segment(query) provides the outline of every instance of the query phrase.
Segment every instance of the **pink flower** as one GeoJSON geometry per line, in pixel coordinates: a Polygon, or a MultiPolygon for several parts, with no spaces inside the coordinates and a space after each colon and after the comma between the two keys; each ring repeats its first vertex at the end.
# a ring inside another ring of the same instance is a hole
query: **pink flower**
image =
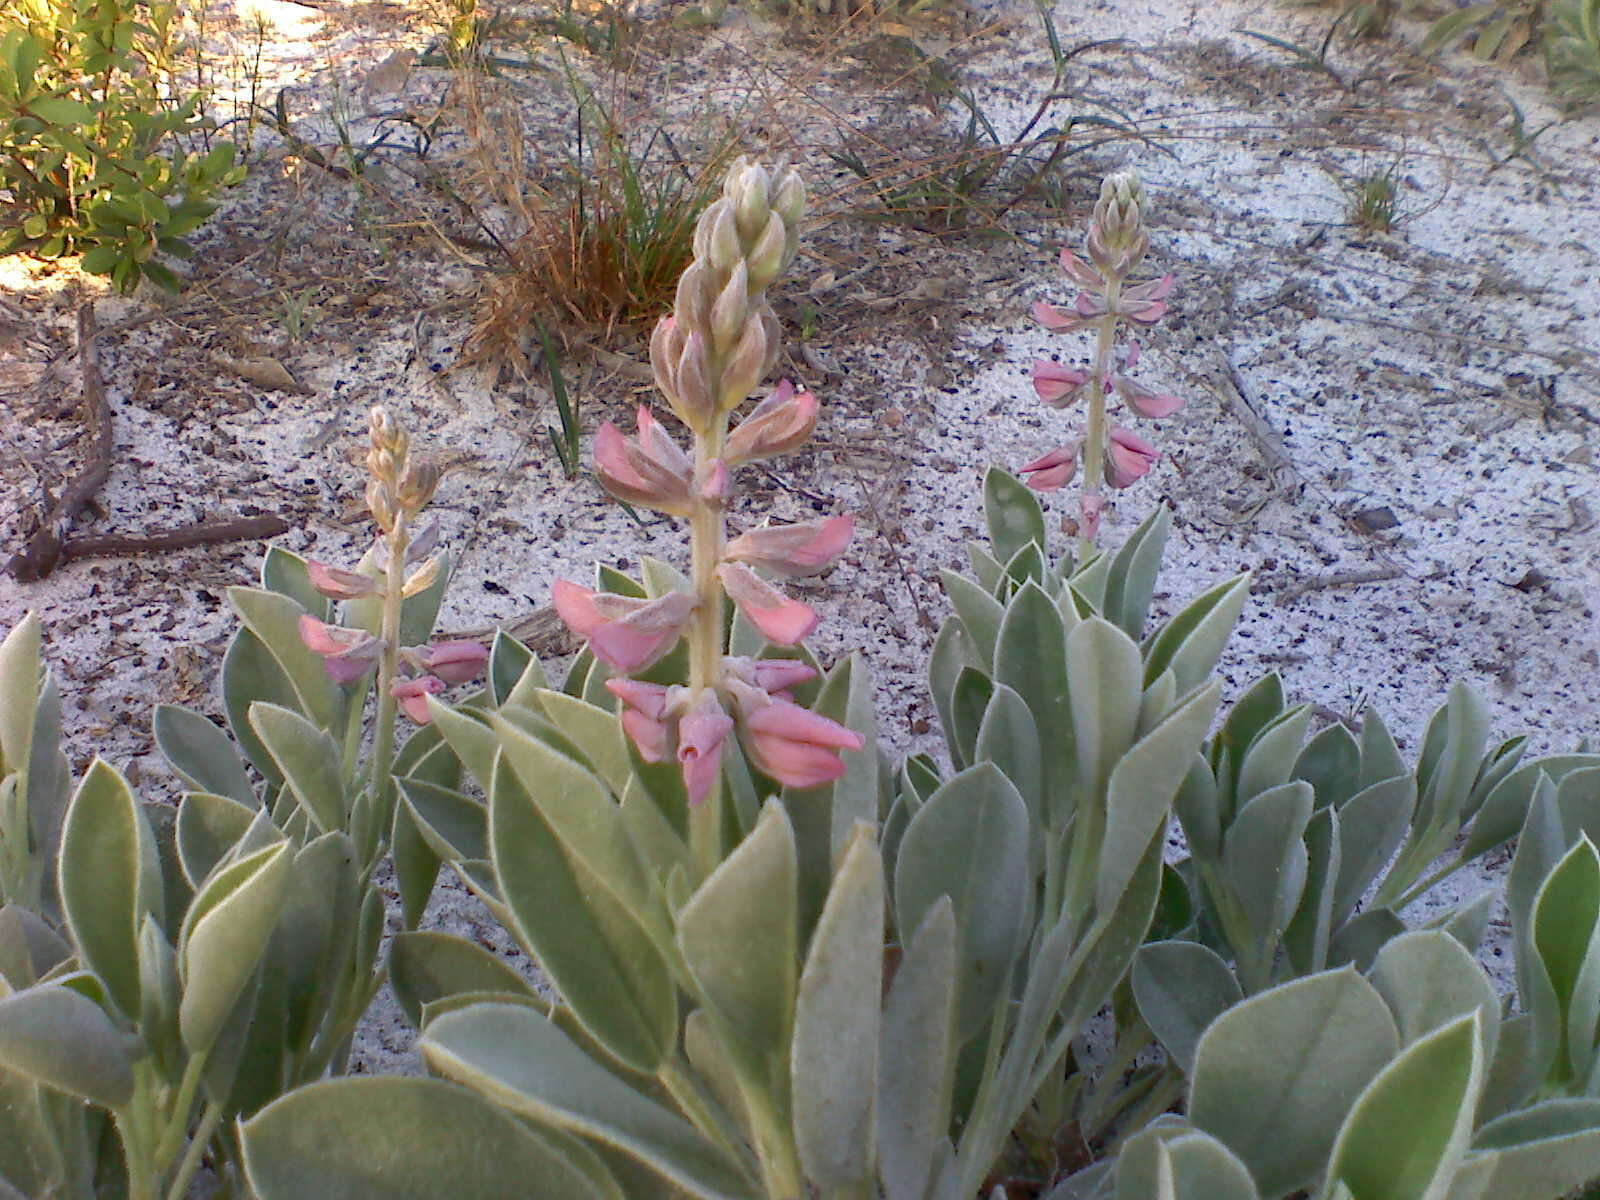
{"type": "Polygon", "coordinates": [[[489,650],[480,643],[469,640],[452,640],[434,643],[420,649],[415,657],[423,670],[433,673],[449,685],[469,682],[477,677],[489,659],[489,650]]]}
{"type": "Polygon", "coordinates": [[[697,605],[693,596],[675,590],[652,601],[593,591],[561,579],[553,586],[553,602],[559,616],[576,634],[587,639],[595,655],[622,674],[634,674],[652,665],[672,649],[697,605]]]}
{"type": "Polygon", "coordinates": [[[1077,464],[1077,445],[1057,448],[1019,468],[1023,474],[1028,475],[1027,485],[1034,490],[1047,492],[1060,489],[1074,477],[1077,464]]]}
{"type": "Polygon", "coordinates": [[[1103,274],[1093,266],[1080,260],[1070,249],[1064,247],[1061,252],[1059,262],[1062,271],[1081,288],[1091,291],[1103,291],[1106,285],[1106,280],[1103,274]]]}
{"type": "Polygon", "coordinates": [[[749,568],[739,564],[724,562],[716,570],[728,595],[751,623],[769,641],[783,645],[794,645],[810,634],[819,622],[818,614],[804,603],[790,599],[757,576],[749,568]]]}
{"type": "Polygon", "coordinates": [[[846,768],[838,753],[843,749],[860,750],[865,744],[861,735],[831,720],[784,699],[775,698],[745,713],[739,727],[741,740],[752,763],[761,771],[784,785],[799,788],[812,788],[836,780],[844,774],[846,768]]]}
{"type": "Polygon", "coordinates": [[[417,724],[429,724],[431,717],[427,701],[427,696],[441,694],[447,686],[443,680],[430,674],[414,678],[395,680],[391,687],[391,693],[399,702],[401,709],[417,724]]]}
{"type": "Polygon", "coordinates": [[[372,577],[358,572],[330,566],[319,561],[311,560],[307,562],[307,571],[311,584],[321,594],[334,600],[350,600],[372,594],[377,589],[377,581],[372,577]]]}
{"type": "Polygon", "coordinates": [[[1164,299],[1172,292],[1175,285],[1175,275],[1169,274],[1162,278],[1126,288],[1121,295],[1117,312],[1128,320],[1141,324],[1152,324],[1160,320],[1169,309],[1164,299]]]}
{"type": "Polygon", "coordinates": [[[1032,379],[1035,390],[1041,401],[1053,407],[1063,408],[1076,401],[1081,390],[1091,379],[1090,373],[1072,368],[1051,361],[1036,359],[1033,364],[1032,379]]]}
{"type": "Polygon", "coordinates": [[[604,423],[596,433],[594,455],[597,474],[605,489],[618,499],[674,515],[686,515],[690,508],[690,485],[694,465],[643,405],[637,409],[637,439],[629,439],[611,422],[604,423]]]}
{"type": "Polygon", "coordinates": [[[790,689],[799,684],[816,678],[818,672],[808,664],[794,659],[773,658],[754,661],[751,666],[750,674],[755,686],[773,696],[786,695],[790,689]]]}
{"type": "MultiPolygon", "coordinates": [[[[1182,407],[1185,401],[1179,397],[1152,392],[1123,373],[1113,377],[1113,385],[1117,394],[1128,407],[1137,414],[1148,419],[1160,419],[1170,415],[1182,407]]],[[[1123,370],[1128,371],[1135,367],[1140,357],[1140,345],[1136,342],[1132,342],[1124,355],[1123,370]]]]}
{"type": "Polygon", "coordinates": [[[1097,492],[1084,491],[1080,497],[1080,535],[1092,542],[1096,539],[1104,509],[1104,498],[1097,492]]]}
{"type": "Polygon", "coordinates": [[[653,763],[665,762],[672,751],[673,731],[669,723],[669,687],[626,678],[614,678],[606,681],[605,687],[624,703],[621,718],[623,728],[645,761],[653,763]]]}
{"type": "Polygon", "coordinates": [[[690,805],[701,802],[711,790],[719,777],[722,748],[728,734],[734,729],[734,722],[723,710],[714,693],[708,689],[702,691],[691,707],[679,720],[677,755],[690,805]]]}
{"type": "Polygon", "coordinates": [[[1159,457],[1159,452],[1146,440],[1126,429],[1114,426],[1110,432],[1105,457],[1106,483],[1113,488],[1125,488],[1148,473],[1159,457]]]}
{"type": "Polygon", "coordinates": [[[844,551],[853,533],[853,518],[847,514],[831,518],[782,526],[771,526],[747,532],[729,543],[725,551],[726,559],[760,566],[786,576],[801,576],[813,574],[825,569],[844,551]]]}
{"type": "Polygon", "coordinates": [[[811,392],[797,392],[790,381],[784,379],[776,389],[758,404],[728,436],[724,449],[726,461],[733,465],[790,453],[808,440],[815,428],[818,412],[818,401],[811,392]]]}
{"type": "Polygon", "coordinates": [[[298,629],[302,644],[324,657],[325,670],[335,683],[346,684],[360,679],[375,667],[384,650],[384,642],[370,633],[326,624],[306,614],[299,616],[298,629]]]}
{"type": "Polygon", "coordinates": [[[1100,315],[1095,313],[1085,314],[1076,311],[1070,312],[1042,302],[1035,302],[1032,306],[1032,314],[1039,323],[1053,332],[1071,332],[1084,328],[1100,315]]]}

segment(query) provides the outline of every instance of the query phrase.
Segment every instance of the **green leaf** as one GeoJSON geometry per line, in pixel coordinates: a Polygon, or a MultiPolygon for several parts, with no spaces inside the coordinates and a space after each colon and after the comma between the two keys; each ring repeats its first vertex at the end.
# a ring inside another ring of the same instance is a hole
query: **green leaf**
{"type": "Polygon", "coordinates": [[[63,97],[33,99],[27,103],[27,111],[39,119],[52,124],[69,125],[91,125],[95,120],[95,111],[89,104],[63,97]]]}
{"type": "Polygon", "coordinates": [[[1021,588],[1007,607],[995,648],[994,679],[1013,688],[1021,696],[1034,717],[1043,753],[1045,793],[1053,808],[1046,815],[1046,826],[1060,831],[1071,817],[1076,751],[1066,665],[1066,633],[1060,614],[1044,590],[1032,582],[1021,588]]]}
{"type": "Polygon", "coordinates": [[[1195,1050],[1202,1034],[1218,1016],[1242,1000],[1243,994],[1230,968],[1218,954],[1197,942],[1167,941],[1142,945],[1134,959],[1130,981],[1140,1014],[1175,1063],[1187,1074],[1193,1071],[1195,1050]]]}
{"type": "Polygon", "coordinates": [[[1275,716],[1251,741],[1240,762],[1234,790],[1234,807],[1236,811],[1258,795],[1290,782],[1294,766],[1302,746],[1311,715],[1310,706],[1299,706],[1275,716]]]}
{"type": "Polygon", "coordinates": [[[1500,1024],[1500,1000],[1490,980],[1469,951],[1444,931],[1413,931],[1394,938],[1380,951],[1369,973],[1370,982],[1383,997],[1395,1019],[1403,1045],[1409,1045],[1465,1015],[1477,1012],[1486,1063],[1494,1057],[1500,1024]]]}
{"type": "Polygon", "coordinates": [[[156,707],[153,720],[153,731],[158,746],[171,765],[196,790],[226,796],[252,807],[257,803],[254,791],[235,746],[222,730],[208,719],[193,711],[176,705],[162,704],[156,707]]]}
{"type": "Polygon", "coordinates": [[[856,825],[813,933],[800,979],[795,1009],[792,1061],[793,1118],[796,1144],[807,1179],[818,1188],[835,1188],[872,1179],[876,1088],[879,1053],[879,1010],[883,992],[883,954],[884,878],[871,824],[856,825]]]}
{"type": "Polygon", "coordinates": [[[985,475],[983,488],[985,517],[994,557],[1003,564],[1008,561],[1030,541],[1042,551],[1046,548],[1044,513],[1035,493],[1012,475],[996,467],[990,467],[985,475]]]}
{"type": "Polygon", "coordinates": [[[1110,566],[1103,610],[1105,616],[1136,642],[1141,638],[1156,584],[1163,552],[1171,527],[1171,512],[1165,505],[1159,505],[1140,525],[1117,552],[1110,566]]]}
{"type": "Polygon", "coordinates": [[[339,747],[330,735],[293,710],[273,704],[258,702],[250,706],[248,717],[252,727],[271,755],[296,799],[322,832],[345,829],[349,819],[350,803],[342,776],[342,757],[339,747]]]}
{"type": "Polygon", "coordinates": [[[1380,907],[1366,910],[1337,929],[1330,940],[1327,959],[1329,968],[1350,965],[1361,971],[1369,969],[1382,947],[1393,938],[1406,932],[1408,927],[1391,908],[1380,907]]]}
{"type": "Polygon", "coordinates": [[[936,637],[930,653],[928,669],[929,686],[952,759],[958,769],[968,765],[954,734],[955,726],[952,705],[952,699],[960,673],[969,667],[986,668],[987,662],[980,663],[973,637],[958,618],[945,621],[936,637]]]}
{"type": "Polygon", "coordinates": [[[1227,833],[1222,857],[1229,887],[1248,921],[1258,947],[1269,948],[1277,944],[1299,904],[1307,879],[1308,856],[1303,837],[1312,812],[1313,793],[1310,785],[1296,781],[1259,793],[1244,806],[1227,833]]]}
{"type": "Polygon", "coordinates": [[[262,1200],[374,1200],[436,1200],[441,1196],[507,1197],[525,1195],[532,1181],[537,1181],[538,1195],[556,1200],[621,1200],[621,1192],[591,1151],[575,1140],[535,1130],[468,1089],[439,1080],[387,1077],[334,1079],[302,1087],[272,1103],[240,1126],[245,1167],[253,1193],[262,1200]]]}
{"type": "MultiPolygon", "coordinates": [[[[1116,626],[1098,617],[1081,621],[1066,638],[1067,685],[1077,756],[1077,778],[1087,794],[1096,797],[1112,770],[1134,742],[1142,700],[1142,665],[1138,646],[1116,626]]],[[[1203,725],[1195,743],[1205,734],[1203,725]]]]}
{"type": "Polygon", "coordinates": [[[495,770],[491,794],[489,836],[497,880],[519,936],[588,1033],[622,1064],[646,1074],[655,1074],[673,1050],[677,1028],[676,993],[665,963],[643,928],[579,860],[565,853],[549,819],[507,766],[495,770]]]}
{"type": "Polygon", "coordinates": [[[1147,643],[1145,649],[1145,683],[1150,684],[1165,670],[1173,670],[1179,694],[1184,694],[1206,681],[1217,662],[1237,620],[1248,592],[1250,575],[1242,574],[1215,586],[1192,602],[1163,626],[1147,643]]]}
{"type": "Polygon", "coordinates": [[[1005,607],[988,592],[969,579],[955,572],[946,570],[941,573],[945,592],[962,624],[970,637],[977,657],[985,670],[991,669],[1000,626],[1006,611],[1005,607]]]}
{"type": "Polygon", "coordinates": [[[1342,827],[1338,811],[1330,806],[1315,809],[1303,835],[1307,859],[1307,871],[1300,902],[1283,935],[1283,946],[1295,974],[1309,974],[1326,969],[1328,949],[1333,927],[1334,882],[1340,867],[1342,827]]]}
{"type": "MultiPolygon", "coordinates": [[[[594,882],[609,889],[617,902],[659,943],[671,938],[670,920],[651,888],[642,864],[623,825],[620,809],[608,787],[585,766],[494,713],[489,720],[501,744],[501,767],[509,766],[539,809],[540,816],[558,840],[567,857],[582,868],[594,882]]],[[[616,718],[602,713],[610,730],[617,730],[616,718]]],[[[572,701],[590,714],[599,711],[572,701]]]]}
{"type": "MultiPolygon", "coordinates": [[[[1022,699],[1015,690],[1003,684],[994,685],[985,711],[974,748],[974,761],[994,763],[1005,777],[1010,780],[1027,806],[1030,826],[1036,841],[1043,832],[1044,804],[1042,769],[1042,753],[1036,724],[1022,699]]],[[[1042,847],[1037,845],[1033,849],[1036,855],[1042,853],[1042,847]]]]}
{"type": "Polygon", "coordinates": [[[270,702],[293,708],[299,703],[292,681],[279,665],[264,642],[247,628],[239,628],[231,640],[224,657],[221,681],[222,696],[229,727],[251,764],[264,776],[268,796],[283,782],[272,758],[249,724],[248,711],[255,702],[270,702]]]}
{"type": "Polygon", "coordinates": [[[1312,785],[1316,796],[1316,808],[1330,807],[1341,808],[1358,791],[1361,760],[1360,745],[1344,724],[1336,722],[1321,730],[1306,742],[1293,766],[1291,778],[1304,780],[1312,785]]]}
{"type": "Polygon", "coordinates": [[[1600,1099],[1549,1099],[1489,1122],[1480,1129],[1474,1144],[1474,1158],[1480,1153],[1493,1155],[1491,1182],[1483,1197],[1552,1197],[1565,1195],[1600,1177],[1600,1099]]]}
{"type": "Polygon", "coordinates": [[[489,857],[488,808],[483,803],[456,790],[443,787],[425,780],[403,777],[398,781],[407,811],[423,839],[441,860],[449,862],[485,859],[489,857]]]}
{"type": "Polygon", "coordinates": [[[88,769],[68,809],[62,840],[60,868],[61,904],[84,963],[103,981],[116,1006],[130,1018],[140,1012],[137,931],[145,913],[161,916],[162,881],[155,839],[142,809],[123,775],[98,757],[88,769]]]}
{"type": "Polygon", "coordinates": [[[1191,1077],[1189,1115],[1195,1126],[1215,1136],[1248,1165],[1263,1194],[1271,1197],[1315,1185],[1354,1097],[1383,1068],[1399,1048],[1398,1032],[1380,994],[1349,968],[1300,978],[1249,998],[1221,1015],[1200,1038],[1191,1077]]]}
{"type": "Polygon", "coordinates": [[[754,830],[709,876],[678,913],[678,943],[720,1037],[728,1044],[747,1086],[761,1087],[771,1103],[787,1091],[790,1044],[793,1030],[798,951],[797,859],[794,833],[782,803],[769,800],[754,830]]]}
{"type": "MultiPolygon", "coordinates": [[[[273,592],[236,586],[228,589],[229,599],[248,627],[262,642],[293,688],[300,710],[320,728],[329,730],[340,728],[342,703],[338,687],[329,678],[321,656],[302,644],[298,629],[300,606],[290,598],[273,592]]],[[[268,699],[257,694],[256,699],[268,699]]]]}
{"type": "Polygon", "coordinates": [[[889,990],[882,1017],[882,1053],[879,1061],[877,1130],[880,1172],[889,1200],[926,1197],[936,1148],[947,1135],[954,1072],[957,928],[950,898],[941,896],[928,911],[908,943],[889,990]]]}
{"type": "Polygon", "coordinates": [[[1409,829],[1416,798],[1415,776],[1405,774],[1372,784],[1358,792],[1339,810],[1340,852],[1339,876],[1334,889],[1333,922],[1337,926],[1350,915],[1384,867],[1391,861],[1409,829]]]}
{"type": "Polygon", "coordinates": [[[218,872],[197,894],[178,939],[180,972],[184,986],[179,1023],[184,1041],[193,1055],[208,1052],[261,958],[277,921],[294,862],[288,842],[283,842],[255,852],[218,872]]]}
{"type": "Polygon", "coordinates": [[[1600,767],[1600,756],[1585,754],[1551,756],[1521,764],[1489,792],[1471,826],[1465,843],[1457,857],[1462,861],[1468,861],[1508,841],[1518,833],[1524,821],[1533,792],[1540,776],[1545,774],[1557,786],[1567,774],[1578,769],[1600,767]]]}
{"type": "Polygon", "coordinates": [[[240,842],[259,812],[228,797],[204,792],[187,793],[178,809],[175,837],[176,850],[183,875],[191,888],[198,888],[225,856],[240,842]]]}
{"type": "Polygon", "coordinates": [[[421,1028],[423,1007],[431,1002],[460,993],[508,992],[517,995],[536,996],[532,987],[518,971],[494,953],[460,936],[437,931],[409,931],[396,934],[389,949],[389,980],[402,1011],[414,1027],[421,1028]]]}
{"type": "Polygon", "coordinates": [[[1332,1151],[1328,1178],[1342,1181],[1360,1200],[1434,1200],[1443,1196],[1467,1147],[1483,1078],[1483,1057],[1477,1013],[1473,1012],[1419,1038],[1370,1082],[1352,1108],[1332,1151]]]}
{"type": "Polygon", "coordinates": [[[1600,1019],[1600,856],[1586,836],[1572,848],[1546,879],[1535,901],[1532,920],[1532,946],[1550,984],[1558,1009],[1565,1053],[1564,1061],[1557,1059],[1562,1080],[1584,1080],[1594,1056],[1595,1032],[1600,1019]]]}
{"type": "Polygon", "coordinates": [[[1096,886],[1096,906],[1101,913],[1111,911],[1143,857],[1152,838],[1163,828],[1220,699],[1220,685],[1214,682],[1194,692],[1115,763],[1106,791],[1106,823],[1096,886]]]}
{"type": "MultiPolygon", "coordinates": [[[[604,1142],[645,1162],[668,1179],[709,1200],[746,1200],[752,1187],[688,1122],[645,1097],[634,1087],[606,1071],[541,1014],[521,1005],[484,1003],[437,1016],[419,1040],[423,1056],[432,1069],[466,1083],[514,1111],[546,1124],[604,1142]]],[[[526,1189],[526,1179],[505,1195],[521,1195],[526,1189]]]]}
{"type": "Polygon", "coordinates": [[[1180,1120],[1167,1118],[1167,1123],[1154,1123],[1127,1141],[1116,1161],[1116,1200],[1259,1200],[1260,1195],[1245,1165],[1220,1141],[1180,1120]]]}
{"type": "Polygon", "coordinates": [[[1028,870],[1029,825],[1026,806],[1008,779],[992,764],[981,763],[947,780],[919,809],[909,823],[897,853],[894,886],[897,927],[916,930],[940,896],[950,896],[958,927],[958,1026],[963,1039],[970,1038],[989,1021],[994,1003],[1004,994],[1011,967],[1026,938],[1025,915],[1032,878],[1028,870]]]}
{"type": "Polygon", "coordinates": [[[0,1066],[108,1109],[121,1108],[132,1099],[134,1088],[130,1040],[116,1028],[99,1005],[69,988],[49,984],[23,989],[0,999],[0,1066]]]}
{"type": "Polygon", "coordinates": [[[499,742],[494,732],[487,724],[487,716],[475,709],[454,707],[434,702],[430,706],[433,722],[467,771],[486,792],[492,782],[499,742]]]}

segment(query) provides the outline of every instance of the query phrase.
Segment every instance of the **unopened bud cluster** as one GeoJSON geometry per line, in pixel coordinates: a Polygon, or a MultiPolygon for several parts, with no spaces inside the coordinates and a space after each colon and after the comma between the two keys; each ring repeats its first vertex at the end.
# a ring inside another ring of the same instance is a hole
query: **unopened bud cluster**
{"type": "Polygon", "coordinates": [[[1101,485],[1124,489],[1149,472],[1160,456],[1155,447],[1140,435],[1106,421],[1107,400],[1113,394],[1130,413],[1149,419],[1166,418],[1183,406],[1183,398],[1150,390],[1128,376],[1141,355],[1138,341],[1130,342],[1118,357],[1115,342],[1118,325],[1152,326],[1166,314],[1174,275],[1135,284],[1128,281],[1148,253],[1149,239],[1143,225],[1144,192],[1136,174],[1122,170],[1104,179],[1085,242],[1086,262],[1064,248],[1059,259],[1062,270],[1081,290],[1067,310],[1041,302],[1032,306],[1035,319],[1052,332],[1094,331],[1098,335],[1094,362],[1085,370],[1046,360],[1033,362],[1033,385],[1041,402],[1062,409],[1086,396],[1088,413],[1087,427],[1081,435],[1022,466],[1031,488],[1042,491],[1058,490],[1074,478],[1081,458],[1085,465],[1078,529],[1086,544],[1094,540],[1104,508],[1101,485]]]}
{"type": "Polygon", "coordinates": [[[782,334],[765,296],[766,289],[785,270],[797,252],[799,221],[807,201],[803,182],[793,167],[770,171],[741,157],[729,172],[722,194],[700,217],[694,234],[694,261],[679,280],[674,314],[659,323],[651,340],[651,360],[656,383],[676,415],[696,434],[707,434],[719,420],[745,400],[776,363],[782,334]]]}
{"type": "Polygon", "coordinates": [[[379,406],[372,408],[369,419],[369,447],[367,462],[370,477],[366,490],[367,505],[376,522],[385,534],[392,534],[399,522],[414,517],[431,499],[438,486],[440,471],[436,465],[416,462],[411,459],[409,435],[385,408],[379,406]]]}

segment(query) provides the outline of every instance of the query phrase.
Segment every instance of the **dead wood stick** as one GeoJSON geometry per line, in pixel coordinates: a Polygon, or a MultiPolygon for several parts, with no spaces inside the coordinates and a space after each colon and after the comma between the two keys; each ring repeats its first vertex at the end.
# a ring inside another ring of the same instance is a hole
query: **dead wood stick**
{"type": "Polygon", "coordinates": [[[1211,388],[1227,410],[1237,418],[1258,446],[1269,470],[1274,473],[1283,470],[1299,476],[1280,435],[1268,422],[1252,401],[1242,376],[1231,359],[1223,358],[1225,372],[1224,386],[1211,388]]]}
{"type": "Polygon", "coordinates": [[[1280,606],[1313,591],[1385,581],[1401,577],[1401,571],[1394,567],[1380,567],[1371,569],[1330,574],[1306,579],[1282,590],[1275,599],[1280,606]]]}
{"type": "Polygon", "coordinates": [[[167,530],[151,531],[136,535],[99,535],[68,539],[61,548],[60,561],[92,557],[110,557],[162,552],[207,545],[272,537],[287,532],[292,526],[283,519],[274,515],[199,523],[167,530]]]}
{"type": "Polygon", "coordinates": [[[29,582],[46,577],[60,562],[68,528],[109,477],[114,446],[110,409],[101,375],[93,300],[85,298],[78,309],[77,333],[83,388],[83,403],[92,433],[88,460],[80,474],[72,480],[22,549],[11,557],[6,567],[18,581],[29,582]]]}

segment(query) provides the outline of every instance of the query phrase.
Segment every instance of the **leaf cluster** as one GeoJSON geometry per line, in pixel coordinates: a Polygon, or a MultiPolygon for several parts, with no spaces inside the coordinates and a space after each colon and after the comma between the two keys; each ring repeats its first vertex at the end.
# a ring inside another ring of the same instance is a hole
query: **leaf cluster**
{"type": "Polygon", "coordinates": [[[23,0],[0,15],[0,214],[0,253],[26,251],[48,258],[82,252],[85,271],[108,276],[122,291],[131,291],[144,278],[173,291],[179,279],[158,255],[188,258],[192,251],[187,239],[216,209],[218,191],[242,179],[231,142],[219,142],[203,154],[184,147],[204,126],[200,93],[175,88],[169,64],[178,7],[169,0],[140,5],[128,0],[23,0]]]}

